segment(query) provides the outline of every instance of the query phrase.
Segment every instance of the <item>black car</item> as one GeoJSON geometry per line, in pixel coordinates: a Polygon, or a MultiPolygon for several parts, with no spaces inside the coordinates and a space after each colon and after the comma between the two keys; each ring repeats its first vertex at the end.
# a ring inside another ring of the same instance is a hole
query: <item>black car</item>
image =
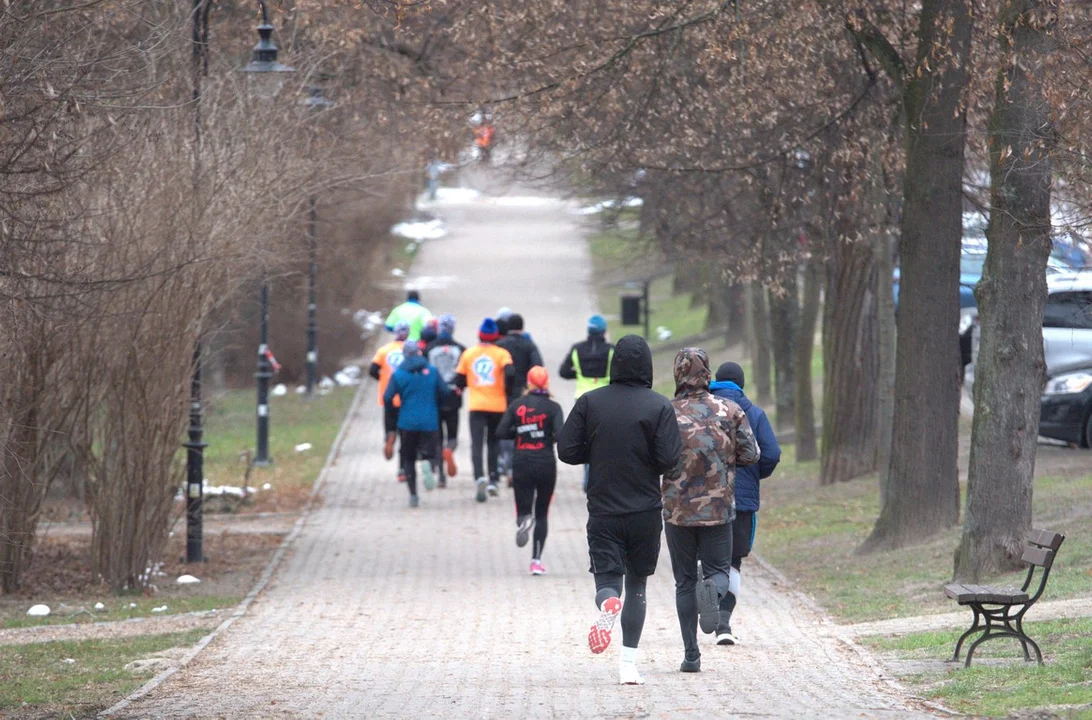
{"type": "Polygon", "coordinates": [[[1041,397],[1041,415],[1039,435],[1079,445],[1086,448],[1092,447],[1092,359],[1056,368],[1048,381],[1041,397]]]}

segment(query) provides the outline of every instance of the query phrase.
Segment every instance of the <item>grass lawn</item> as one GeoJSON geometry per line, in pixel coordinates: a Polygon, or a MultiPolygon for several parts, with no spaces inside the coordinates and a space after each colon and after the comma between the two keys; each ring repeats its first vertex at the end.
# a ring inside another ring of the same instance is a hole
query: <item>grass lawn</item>
{"type": "MultiPolygon", "coordinates": [[[[252,489],[269,482],[277,493],[309,489],[315,481],[354,397],[355,388],[336,388],[327,395],[317,395],[311,399],[292,393],[284,397],[270,397],[270,453],[274,463],[270,467],[252,467],[249,485],[252,489]],[[294,448],[303,443],[311,443],[312,449],[297,453],[294,448]]],[[[225,392],[211,402],[206,421],[205,473],[210,485],[242,486],[247,468],[241,456],[245,450],[253,454],[256,442],[256,397],[251,389],[225,392]]]]}
{"type": "Polygon", "coordinates": [[[148,597],[141,595],[113,595],[105,591],[101,597],[74,605],[51,607],[53,614],[44,618],[26,616],[23,607],[0,609],[0,628],[36,627],[42,625],[55,625],[125,620],[135,618],[177,614],[227,608],[232,608],[242,600],[241,596],[212,596],[196,595],[192,596],[148,597]],[[96,602],[101,602],[105,607],[102,611],[93,609],[96,602]],[[153,614],[152,610],[164,606],[168,608],[153,614]]]}
{"type": "Polygon", "coordinates": [[[1092,642],[1092,618],[1025,623],[1025,631],[1043,648],[1045,664],[1024,663],[1018,641],[1007,639],[992,640],[978,646],[971,668],[965,670],[961,664],[941,662],[950,656],[960,632],[935,632],[915,634],[898,638],[869,638],[866,642],[886,660],[906,672],[902,680],[913,685],[918,692],[955,710],[976,716],[1006,716],[1013,711],[1030,708],[1049,708],[1051,717],[1092,718],[1092,642]]]}
{"type": "MultiPolygon", "coordinates": [[[[815,485],[814,475],[785,473],[780,468],[773,478],[763,483],[764,500],[756,550],[811,594],[832,614],[848,623],[956,610],[956,606],[943,595],[943,585],[951,580],[953,552],[959,541],[959,529],[944,532],[920,546],[857,557],[853,552],[868,535],[879,512],[878,484],[873,477],[821,488],[815,485]]],[[[1034,493],[1034,525],[1065,533],[1068,537],[1057,558],[1044,599],[1056,599],[1092,593],[1092,476],[1086,472],[1036,478],[1034,493]]],[[[1023,571],[990,580],[992,584],[1021,585],[1023,571]]]]}
{"type": "Polygon", "coordinates": [[[85,717],[117,701],[152,677],[156,671],[132,672],[125,670],[127,663],[172,649],[190,647],[205,634],[204,629],[183,633],[76,642],[53,642],[5,647],[0,655],[0,707],[6,717],[85,717]]]}

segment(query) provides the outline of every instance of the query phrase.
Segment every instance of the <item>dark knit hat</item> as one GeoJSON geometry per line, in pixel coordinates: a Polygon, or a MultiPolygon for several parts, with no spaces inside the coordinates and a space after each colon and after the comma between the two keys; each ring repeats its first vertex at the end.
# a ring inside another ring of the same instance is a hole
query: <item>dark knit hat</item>
{"type": "Polygon", "coordinates": [[[500,338],[500,335],[496,321],[492,318],[487,317],[483,321],[479,330],[479,339],[483,342],[494,342],[500,338]]]}
{"type": "Polygon", "coordinates": [[[509,316],[507,324],[508,330],[517,330],[522,331],[524,328],[524,321],[523,316],[517,313],[514,313],[509,316]]]}
{"type": "Polygon", "coordinates": [[[735,362],[725,362],[717,369],[715,377],[716,381],[728,381],[734,383],[743,389],[745,380],[743,368],[735,362]]]}

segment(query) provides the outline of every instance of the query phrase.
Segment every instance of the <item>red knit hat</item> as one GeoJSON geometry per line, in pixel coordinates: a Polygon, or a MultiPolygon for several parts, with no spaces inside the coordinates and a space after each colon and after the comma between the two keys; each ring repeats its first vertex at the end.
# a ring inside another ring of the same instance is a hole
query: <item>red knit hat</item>
{"type": "Polygon", "coordinates": [[[547,370],[541,366],[534,366],[528,371],[527,378],[528,385],[534,389],[539,389],[543,390],[548,389],[549,381],[549,375],[547,370]]]}

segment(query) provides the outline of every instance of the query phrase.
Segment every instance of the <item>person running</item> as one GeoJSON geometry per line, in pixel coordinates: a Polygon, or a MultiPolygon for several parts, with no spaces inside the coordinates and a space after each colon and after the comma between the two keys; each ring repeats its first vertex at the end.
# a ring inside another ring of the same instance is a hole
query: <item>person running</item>
{"type": "Polygon", "coordinates": [[[439,429],[439,409],[444,398],[450,391],[437,370],[426,362],[416,341],[406,341],[403,351],[403,361],[393,375],[384,395],[386,405],[393,405],[396,396],[402,398],[397,426],[401,436],[400,453],[402,468],[409,492],[409,507],[416,508],[419,504],[416,482],[416,464],[419,456],[425,490],[432,490],[435,484],[435,471],[438,467],[438,459],[434,456],[437,445],[435,437],[439,429]]]}
{"type": "Polygon", "coordinates": [[[746,415],[761,452],[758,464],[739,468],[735,480],[736,517],[733,523],[733,553],[730,573],[729,592],[721,606],[720,623],[715,634],[718,645],[733,645],[739,642],[731,627],[731,618],[740,595],[742,559],[749,555],[753,547],[760,503],[760,480],[770,477],[780,461],[781,451],[771,424],[765,412],[744,394],[745,375],[740,365],[733,362],[725,362],[717,369],[715,382],[711,383],[710,390],[714,395],[734,402],[742,408],[746,415]]]}
{"type": "Polygon", "coordinates": [[[584,341],[574,344],[565,358],[559,370],[560,377],[576,381],[575,398],[579,397],[590,390],[606,385],[609,380],[615,346],[606,341],[607,323],[603,316],[597,314],[590,317],[587,324],[587,337],[584,341]]]}
{"type": "Polygon", "coordinates": [[[422,329],[432,317],[431,312],[420,303],[420,297],[417,290],[410,290],[407,294],[407,300],[393,309],[388,316],[385,325],[391,332],[398,323],[405,322],[409,327],[408,340],[416,341],[420,339],[422,329]]]}
{"type": "Polygon", "coordinates": [[[587,491],[587,534],[591,567],[596,587],[595,604],[601,613],[587,635],[590,650],[597,654],[606,650],[611,641],[611,630],[617,618],[621,616],[623,646],[620,659],[620,683],[640,685],[644,682],[636,666],[637,651],[645,619],[647,578],[656,571],[662,529],[660,476],[676,467],[683,447],[674,411],[668,399],[652,391],[653,367],[651,352],[644,338],[628,334],[617,343],[608,386],[580,395],[557,440],[559,460],[572,465],[590,464],[590,480],[587,491]]]}
{"type": "Polygon", "coordinates": [[[497,324],[499,334],[502,338],[506,336],[508,332],[508,321],[513,313],[511,309],[505,306],[498,310],[494,317],[497,324]]]}
{"type": "Polygon", "coordinates": [[[528,370],[524,394],[509,405],[498,426],[497,433],[498,438],[514,440],[515,446],[512,468],[517,524],[516,541],[517,547],[525,547],[533,526],[533,541],[530,571],[531,575],[543,575],[546,571],[541,559],[548,529],[547,514],[555,488],[557,473],[554,446],[564,422],[562,407],[551,398],[548,387],[549,377],[545,367],[537,365],[528,370]]]}
{"type": "Polygon", "coordinates": [[[469,392],[468,402],[472,461],[477,489],[476,498],[478,502],[486,502],[488,496],[498,496],[499,488],[497,427],[512,397],[510,390],[514,385],[512,359],[509,353],[495,344],[500,337],[496,323],[492,318],[485,318],[479,330],[479,343],[463,352],[456,368],[455,385],[460,388],[467,388],[469,392]],[[488,476],[483,461],[483,445],[486,449],[488,476]]]}
{"type": "Polygon", "coordinates": [[[673,402],[684,447],[678,466],[664,476],[662,488],[665,531],[676,587],[676,606],[685,652],[680,672],[699,672],[701,664],[697,636],[699,622],[704,633],[713,633],[718,629],[721,605],[729,594],[729,578],[732,556],[735,467],[755,464],[761,455],[744,411],[733,402],[709,394],[711,376],[707,353],[700,348],[688,347],[679,351],[674,361],[675,397],[673,402]],[[700,559],[703,578],[699,583],[697,575],[700,559]]]}
{"type": "MultiPolygon", "coordinates": [[[[524,319],[519,313],[511,313],[506,321],[507,333],[497,342],[498,346],[507,350],[512,357],[514,370],[514,385],[512,395],[517,396],[522,394],[527,385],[527,374],[532,367],[543,365],[542,357],[535,343],[524,331],[524,319]]],[[[514,441],[502,439],[500,447],[500,474],[508,476],[511,485],[514,441]]]]}
{"type": "Polygon", "coordinates": [[[378,381],[378,401],[380,406],[384,408],[384,455],[387,460],[393,459],[397,436],[397,424],[401,399],[395,396],[393,403],[385,403],[384,396],[391,377],[403,360],[403,349],[409,333],[409,325],[405,322],[398,322],[393,327],[394,339],[380,347],[375,354],[369,369],[369,375],[378,381]]]}
{"type": "MultiPolygon", "coordinates": [[[[456,387],[456,371],[461,357],[466,348],[452,337],[457,323],[452,314],[444,314],[439,318],[437,336],[426,348],[426,355],[430,364],[437,368],[441,376],[448,385],[452,392],[445,397],[440,409],[440,432],[438,438],[448,477],[454,477],[457,473],[457,466],[454,455],[458,442],[459,418],[462,401],[461,389],[456,387]]],[[[440,488],[446,487],[446,480],[441,476],[439,483],[440,488]]]]}

